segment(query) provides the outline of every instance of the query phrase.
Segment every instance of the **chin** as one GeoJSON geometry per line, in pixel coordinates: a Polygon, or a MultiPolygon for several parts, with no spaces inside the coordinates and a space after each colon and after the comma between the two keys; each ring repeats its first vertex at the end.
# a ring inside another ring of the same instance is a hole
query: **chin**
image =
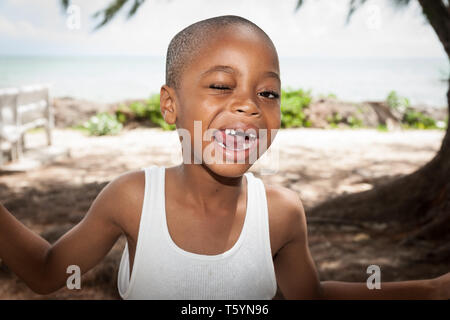
{"type": "Polygon", "coordinates": [[[230,148],[225,148],[217,143],[212,143],[202,150],[203,155],[202,160],[203,166],[207,167],[207,170],[218,176],[226,178],[235,178],[242,177],[251,167],[258,158],[257,147],[258,143],[255,143],[249,148],[241,150],[234,150],[230,148]]]}
{"type": "Polygon", "coordinates": [[[209,171],[218,176],[226,178],[236,178],[241,177],[250,169],[251,165],[252,164],[241,164],[232,163],[228,164],[204,164],[204,165],[209,171]]]}

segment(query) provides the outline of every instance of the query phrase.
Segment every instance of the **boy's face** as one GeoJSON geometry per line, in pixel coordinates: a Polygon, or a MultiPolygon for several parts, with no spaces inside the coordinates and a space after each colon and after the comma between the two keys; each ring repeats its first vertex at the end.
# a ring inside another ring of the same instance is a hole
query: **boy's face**
{"type": "Polygon", "coordinates": [[[176,124],[178,129],[182,128],[190,131],[191,145],[195,159],[203,156],[202,164],[218,175],[229,177],[240,176],[248,170],[252,164],[269,146],[274,137],[272,133],[280,127],[280,102],[281,88],[278,58],[276,52],[268,41],[260,34],[245,27],[232,26],[217,36],[212,36],[181,75],[179,88],[176,89],[176,124]],[[223,163],[209,163],[204,159],[209,155],[220,159],[223,163]],[[201,138],[198,131],[194,131],[194,121],[197,121],[197,129],[201,122],[201,138]],[[201,145],[194,143],[194,139],[202,139],[206,139],[201,145]],[[209,135],[205,135],[208,129],[209,135]]]}

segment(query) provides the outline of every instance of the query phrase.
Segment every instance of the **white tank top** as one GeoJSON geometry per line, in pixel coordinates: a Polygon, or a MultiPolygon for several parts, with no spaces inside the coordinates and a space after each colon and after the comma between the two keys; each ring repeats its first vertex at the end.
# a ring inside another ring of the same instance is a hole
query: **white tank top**
{"type": "Polygon", "coordinates": [[[272,299],[276,292],[277,286],[271,252],[266,194],[262,181],[249,173],[244,174],[247,180],[247,206],[245,219],[240,236],[232,248],[220,254],[214,255],[203,255],[186,251],[175,244],[170,236],[166,221],[165,206],[165,168],[153,166],[145,169],[145,191],[133,269],[130,277],[128,244],[125,246],[121,260],[118,275],[118,288],[120,296],[124,299],[173,299],[182,300],[198,299],[220,299],[224,300],[243,299],[272,299]]]}

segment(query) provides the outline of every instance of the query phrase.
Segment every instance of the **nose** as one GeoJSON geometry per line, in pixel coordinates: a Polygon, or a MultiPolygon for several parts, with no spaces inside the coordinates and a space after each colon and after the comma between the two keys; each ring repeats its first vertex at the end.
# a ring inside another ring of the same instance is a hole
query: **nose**
{"type": "Polygon", "coordinates": [[[235,102],[232,107],[232,111],[236,113],[240,113],[245,114],[249,116],[253,116],[255,117],[260,115],[260,110],[256,103],[251,99],[246,99],[244,100],[240,100],[235,102]]]}

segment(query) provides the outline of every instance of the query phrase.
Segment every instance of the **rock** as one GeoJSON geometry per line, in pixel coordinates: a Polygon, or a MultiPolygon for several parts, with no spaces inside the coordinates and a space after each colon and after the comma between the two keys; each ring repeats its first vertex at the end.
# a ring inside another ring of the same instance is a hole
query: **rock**
{"type": "Polygon", "coordinates": [[[412,107],[413,109],[422,113],[426,116],[430,117],[438,121],[444,121],[448,115],[448,108],[444,107],[443,108],[433,107],[421,104],[422,105],[416,105],[412,107]]]}
{"type": "Polygon", "coordinates": [[[403,116],[401,113],[391,109],[385,102],[368,101],[367,104],[372,107],[376,114],[378,118],[378,124],[385,125],[389,130],[393,130],[399,128],[400,128],[400,124],[403,116]]]}
{"type": "Polygon", "coordinates": [[[98,103],[84,100],[65,97],[63,98],[54,98],[53,103],[55,119],[55,126],[58,128],[63,128],[80,124],[86,121],[91,117],[100,112],[105,112],[111,110],[111,105],[104,103],[98,103]]]}
{"type": "Polygon", "coordinates": [[[312,102],[309,107],[304,110],[305,114],[311,122],[313,128],[331,128],[330,122],[336,123],[338,127],[346,128],[356,123],[359,123],[364,126],[369,127],[376,127],[378,124],[378,119],[376,114],[371,107],[365,104],[360,104],[341,101],[334,99],[322,99],[312,102]]]}

